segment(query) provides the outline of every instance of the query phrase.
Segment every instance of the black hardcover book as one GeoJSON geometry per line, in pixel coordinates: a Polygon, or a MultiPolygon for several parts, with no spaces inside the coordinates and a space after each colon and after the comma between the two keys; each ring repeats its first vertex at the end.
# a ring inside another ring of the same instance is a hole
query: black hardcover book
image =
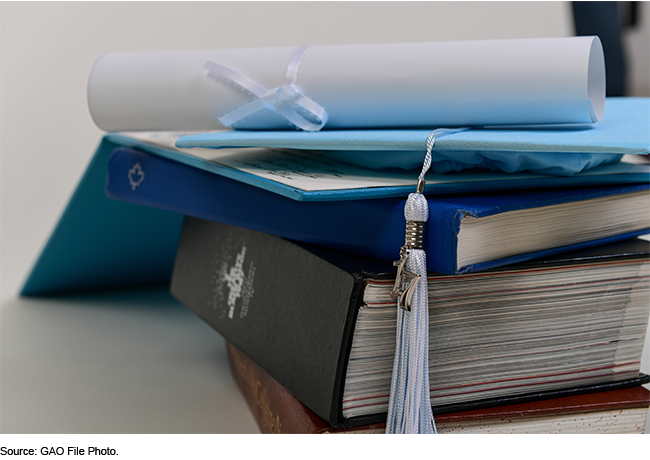
{"type": "MultiPolygon", "coordinates": [[[[430,373],[432,406],[435,414],[642,384],[649,380],[638,372],[648,320],[649,264],[650,242],[636,239],[474,274],[451,276],[429,273],[430,321],[430,373]]],[[[263,233],[188,217],[185,221],[171,284],[172,294],[272,376],[321,418],[336,428],[385,421],[395,342],[395,305],[388,295],[394,281],[395,269],[390,263],[316,246],[294,242],[263,233]]]]}

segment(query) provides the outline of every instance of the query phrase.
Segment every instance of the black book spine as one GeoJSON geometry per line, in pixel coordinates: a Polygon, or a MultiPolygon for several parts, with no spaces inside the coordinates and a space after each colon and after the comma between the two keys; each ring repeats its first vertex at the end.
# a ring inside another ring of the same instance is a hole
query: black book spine
{"type": "Polygon", "coordinates": [[[362,301],[364,280],[360,274],[342,268],[299,245],[275,236],[218,223],[187,217],[184,223],[170,288],[172,295],[242,351],[318,415],[332,425],[342,424],[341,404],[344,379],[358,303],[362,301]]]}

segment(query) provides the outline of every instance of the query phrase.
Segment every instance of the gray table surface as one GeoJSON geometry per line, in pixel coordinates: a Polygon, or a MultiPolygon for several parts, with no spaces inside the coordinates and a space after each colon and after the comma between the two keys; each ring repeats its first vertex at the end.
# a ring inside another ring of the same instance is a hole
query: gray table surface
{"type": "Polygon", "coordinates": [[[2,301],[0,315],[1,380],[0,431],[5,433],[259,433],[257,426],[231,375],[224,339],[173,299],[164,289],[56,298],[9,298],[2,301]]]}

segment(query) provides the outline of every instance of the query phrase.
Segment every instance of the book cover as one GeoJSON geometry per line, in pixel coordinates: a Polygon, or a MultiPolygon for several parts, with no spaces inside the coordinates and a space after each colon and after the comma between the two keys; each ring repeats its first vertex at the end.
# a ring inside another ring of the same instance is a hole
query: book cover
{"type": "MultiPolygon", "coordinates": [[[[387,296],[395,277],[392,264],[318,246],[296,243],[268,234],[188,217],[185,221],[170,288],[173,295],[270,374],[316,414],[334,426],[375,422],[385,418],[395,344],[395,303],[387,296]]],[[[438,413],[461,410],[494,399],[637,379],[648,316],[648,242],[633,240],[604,248],[594,256],[579,252],[552,263],[549,259],[473,275],[430,276],[430,372],[432,405],[438,413]]]]}
{"type": "MultiPolygon", "coordinates": [[[[637,236],[648,232],[650,228],[650,215],[638,211],[650,207],[649,183],[601,186],[495,193],[429,197],[430,218],[425,228],[424,242],[429,270],[449,274],[478,271],[552,254],[637,236]],[[515,219],[504,225],[497,222],[492,233],[480,225],[485,222],[494,222],[493,217],[515,219]]],[[[299,241],[317,244],[390,261],[395,260],[404,241],[404,198],[310,202],[300,202],[236,181],[154,155],[129,148],[119,148],[114,151],[109,160],[106,187],[106,194],[112,198],[260,231],[299,241]],[[132,181],[134,170],[144,173],[146,178],[137,184],[132,181]]]]}

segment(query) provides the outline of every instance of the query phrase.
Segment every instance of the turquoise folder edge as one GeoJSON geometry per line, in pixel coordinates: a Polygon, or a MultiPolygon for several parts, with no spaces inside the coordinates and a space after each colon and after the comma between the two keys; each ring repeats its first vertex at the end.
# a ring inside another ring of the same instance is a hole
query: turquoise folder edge
{"type": "Polygon", "coordinates": [[[20,296],[40,296],[66,294],[95,291],[166,285],[170,279],[183,220],[183,215],[113,200],[106,197],[104,189],[108,158],[117,145],[105,138],[101,142],[53,231],[21,289],[20,296]]]}

